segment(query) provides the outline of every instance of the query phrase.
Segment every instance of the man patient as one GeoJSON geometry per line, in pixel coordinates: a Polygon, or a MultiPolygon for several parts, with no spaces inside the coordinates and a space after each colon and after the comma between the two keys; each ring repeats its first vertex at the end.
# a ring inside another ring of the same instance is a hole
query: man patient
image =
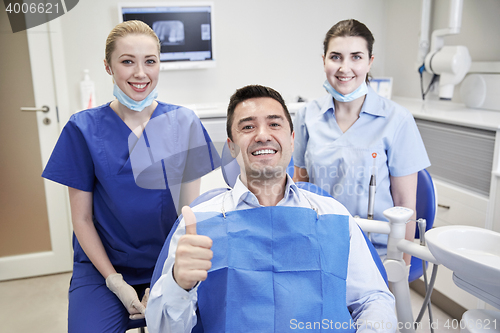
{"type": "Polygon", "coordinates": [[[179,224],[168,245],[168,258],[157,263],[162,274],[152,288],[146,311],[146,318],[149,332],[195,332],[202,327],[204,332],[287,332],[296,330],[358,332],[395,332],[397,327],[393,297],[373,260],[363,234],[345,207],[332,198],[319,195],[297,187],[286,172],[294,147],[294,135],[291,117],[280,94],[269,87],[254,85],[238,89],[230,99],[227,117],[228,148],[240,167],[240,174],[233,188],[192,208],[185,207],[179,224]]]}

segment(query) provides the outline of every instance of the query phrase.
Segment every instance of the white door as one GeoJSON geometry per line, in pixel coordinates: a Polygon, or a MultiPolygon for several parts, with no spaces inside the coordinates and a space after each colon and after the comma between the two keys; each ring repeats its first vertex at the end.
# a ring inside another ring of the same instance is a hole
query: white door
{"type": "Polygon", "coordinates": [[[41,179],[41,173],[59,136],[60,128],[57,111],[56,84],[53,75],[62,69],[54,69],[55,60],[60,58],[58,23],[51,22],[20,32],[12,33],[5,10],[0,15],[0,202],[0,281],[5,280],[70,271],[72,267],[71,236],[66,187],[41,179]],[[38,109],[48,107],[48,112],[35,111],[21,112],[20,107],[32,107],[38,109]]]}

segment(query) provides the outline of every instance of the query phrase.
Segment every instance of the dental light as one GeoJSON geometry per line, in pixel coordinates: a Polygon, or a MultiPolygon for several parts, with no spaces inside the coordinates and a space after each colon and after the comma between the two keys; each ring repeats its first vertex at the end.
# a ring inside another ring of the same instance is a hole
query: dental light
{"type": "MultiPolygon", "coordinates": [[[[471,65],[471,58],[466,46],[444,46],[443,37],[449,35],[458,34],[460,30],[463,4],[463,0],[451,0],[450,5],[449,23],[447,28],[433,31],[431,39],[431,47],[425,58],[424,66],[426,71],[432,74],[439,75],[439,98],[445,100],[451,100],[455,85],[461,82],[467,73],[471,65]]],[[[424,34],[425,25],[424,23],[429,21],[430,11],[425,9],[430,5],[430,0],[424,0],[423,5],[422,31],[424,34]]]]}

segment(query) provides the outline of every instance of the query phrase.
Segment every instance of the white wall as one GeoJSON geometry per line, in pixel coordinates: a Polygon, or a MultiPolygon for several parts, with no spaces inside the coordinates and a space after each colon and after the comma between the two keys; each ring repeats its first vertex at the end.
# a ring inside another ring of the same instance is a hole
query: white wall
{"type": "MultiPolygon", "coordinates": [[[[420,80],[417,68],[420,64],[416,64],[420,29],[421,9],[421,1],[385,0],[386,10],[386,39],[385,58],[385,75],[394,77],[393,95],[408,97],[420,98],[420,80]]],[[[459,35],[449,36],[444,38],[445,45],[463,45],[467,47],[473,61],[500,61],[500,40],[498,36],[500,29],[500,0],[464,0],[461,31],[459,35]]],[[[450,0],[433,0],[433,14],[431,22],[431,32],[436,29],[447,28],[450,0]]],[[[459,89],[459,84],[455,89],[453,101],[460,102],[459,89]]],[[[430,75],[425,75],[425,83],[429,83],[430,75]]],[[[437,97],[433,95],[431,99],[437,97]]]]}
{"type": "MultiPolygon", "coordinates": [[[[323,36],[336,21],[353,17],[367,24],[375,36],[374,54],[375,60],[372,70],[373,76],[392,76],[394,80],[393,95],[420,98],[420,84],[416,61],[420,27],[421,1],[381,0],[252,0],[213,0],[215,7],[215,27],[217,67],[212,69],[173,71],[165,71],[160,74],[159,99],[167,102],[181,104],[226,102],[235,89],[247,84],[262,84],[271,86],[280,91],[288,102],[300,95],[312,99],[324,94],[322,84],[324,77],[321,59],[323,36]]],[[[79,2],[73,10],[60,18],[62,25],[70,110],[60,110],[69,113],[79,110],[79,82],[82,78],[82,69],[90,69],[91,78],[96,82],[97,102],[101,104],[113,99],[111,78],[105,73],[103,65],[105,40],[109,32],[118,21],[117,0],[87,0],[79,2]]],[[[496,33],[500,30],[500,0],[464,0],[462,27],[460,35],[445,37],[445,45],[466,45],[474,61],[500,61],[500,44],[496,33]]],[[[431,31],[447,26],[449,0],[434,0],[431,31]]],[[[457,85],[454,101],[460,101],[457,85]]],[[[431,78],[426,74],[425,83],[431,78]]]]}
{"type": "MultiPolygon", "coordinates": [[[[325,94],[322,85],[325,78],[321,59],[323,38],[327,30],[340,19],[355,18],[368,25],[375,37],[374,53],[377,58],[372,68],[373,75],[384,75],[383,51],[385,47],[385,0],[251,0],[215,0],[215,27],[217,67],[212,69],[165,71],[160,73],[159,99],[166,102],[180,104],[227,102],[230,96],[236,89],[248,84],[259,84],[268,85],[280,91],[288,102],[299,95],[311,99],[325,94]]],[[[73,10],[61,17],[66,64],[70,112],[79,111],[79,81],[83,78],[82,69],[89,69],[91,78],[96,82],[97,103],[101,104],[113,99],[111,78],[105,73],[103,64],[105,41],[108,33],[118,22],[117,0],[87,0],[79,2],[73,10]]]]}

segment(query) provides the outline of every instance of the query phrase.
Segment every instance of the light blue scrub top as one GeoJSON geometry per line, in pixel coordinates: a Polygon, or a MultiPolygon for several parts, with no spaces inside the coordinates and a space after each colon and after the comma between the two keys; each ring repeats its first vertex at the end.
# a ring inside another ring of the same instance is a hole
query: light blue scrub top
{"type": "MultiPolygon", "coordinates": [[[[193,111],[177,106],[159,102],[139,141],[133,134],[131,130],[111,108],[108,104],[75,113],[66,124],[54,149],[42,176],[46,178],[70,187],[93,193],[93,221],[100,238],[113,265],[129,284],[149,283],[158,255],[171,228],[177,218],[174,202],[177,198],[170,191],[172,185],[180,185],[180,181],[175,184],[174,180],[179,180],[189,175],[187,181],[199,178],[220,165],[220,160],[207,132],[193,111]],[[147,188],[139,183],[133,169],[133,153],[141,153],[141,138],[147,138],[150,152],[154,156],[156,146],[160,143],[182,153],[171,156],[163,156],[152,167],[159,165],[159,173],[150,173],[158,184],[157,188],[147,188]],[[155,129],[161,124],[160,132],[155,129]]],[[[71,288],[77,288],[78,286],[103,282],[103,278],[91,263],[75,237],[73,241],[74,253],[74,267],[71,288]]]]}
{"type": "MultiPolygon", "coordinates": [[[[370,86],[358,119],[344,134],[336,122],[333,99],[330,94],[309,103],[297,113],[294,120],[295,136],[294,165],[307,170],[310,182],[319,186],[344,205],[353,216],[367,217],[369,184],[372,170],[375,170],[376,186],[374,220],[387,220],[383,215],[383,211],[394,206],[390,190],[390,176],[400,177],[413,174],[431,165],[422,140],[412,114],[406,109],[393,102],[378,95],[370,86]],[[377,154],[374,167],[373,153],[377,154]]],[[[387,235],[377,235],[372,236],[373,244],[387,245],[387,235]]]]}

